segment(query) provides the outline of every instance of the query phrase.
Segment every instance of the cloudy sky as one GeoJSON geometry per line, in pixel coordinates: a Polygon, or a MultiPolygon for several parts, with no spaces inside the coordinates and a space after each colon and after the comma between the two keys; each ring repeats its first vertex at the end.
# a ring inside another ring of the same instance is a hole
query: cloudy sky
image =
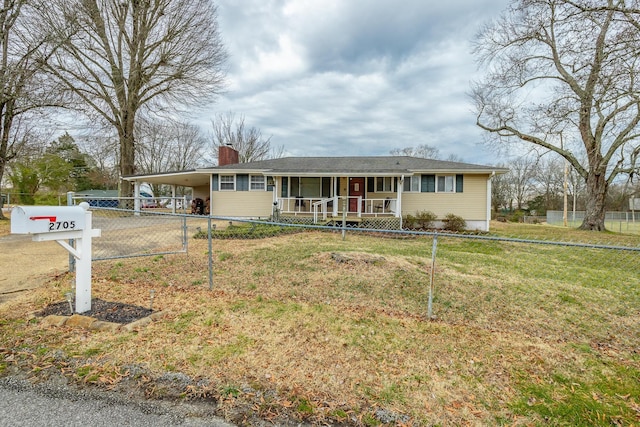
{"type": "Polygon", "coordinates": [[[245,126],[260,128],[264,136],[271,136],[272,146],[283,146],[289,156],[388,155],[391,149],[418,146],[424,144],[438,147],[442,159],[454,154],[468,163],[494,164],[499,160],[491,150],[482,144],[483,134],[476,126],[468,93],[471,81],[478,72],[471,53],[470,42],[482,23],[499,15],[509,0],[222,0],[217,0],[221,34],[229,53],[227,91],[210,110],[210,115],[229,112],[245,115],[245,126]]]}

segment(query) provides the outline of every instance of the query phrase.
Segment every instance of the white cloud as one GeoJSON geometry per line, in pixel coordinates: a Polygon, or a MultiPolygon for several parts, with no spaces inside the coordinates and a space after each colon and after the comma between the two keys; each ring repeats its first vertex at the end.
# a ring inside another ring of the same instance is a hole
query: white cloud
{"type": "Polygon", "coordinates": [[[294,42],[289,35],[280,35],[275,46],[271,49],[267,50],[255,50],[253,56],[243,56],[240,60],[238,66],[238,71],[232,76],[233,80],[231,81],[230,90],[241,91],[244,86],[262,85],[266,82],[273,84],[279,81],[291,79],[303,73],[307,67],[302,47],[294,42]]]}
{"type": "Polygon", "coordinates": [[[466,95],[475,70],[469,41],[483,21],[498,14],[509,0],[448,1],[444,2],[373,0],[330,1],[326,0],[246,0],[242,2],[224,0],[219,2],[221,32],[231,56],[229,67],[229,90],[219,102],[212,106],[212,113],[231,111],[245,115],[247,124],[261,129],[264,135],[271,135],[274,146],[284,145],[288,155],[387,155],[391,149],[426,144],[437,146],[443,156],[455,154],[472,163],[495,162],[489,153],[477,145],[482,139],[466,95]]]}

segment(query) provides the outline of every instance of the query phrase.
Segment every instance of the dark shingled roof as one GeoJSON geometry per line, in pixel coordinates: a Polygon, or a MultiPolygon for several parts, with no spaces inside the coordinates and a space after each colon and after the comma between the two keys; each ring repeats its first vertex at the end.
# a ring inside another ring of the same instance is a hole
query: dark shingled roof
{"type": "Polygon", "coordinates": [[[189,187],[209,185],[211,173],[226,172],[230,174],[237,173],[246,174],[250,173],[277,176],[393,176],[421,174],[455,173],[488,175],[494,172],[500,174],[508,172],[506,168],[437,160],[402,156],[371,156],[369,157],[294,157],[266,160],[185,171],[128,176],[123,178],[130,181],[143,181],[151,183],[180,185],[189,187]]]}
{"type": "Polygon", "coordinates": [[[489,173],[493,171],[506,173],[506,169],[489,166],[403,156],[371,156],[369,157],[292,157],[266,160],[244,163],[234,164],[210,168],[216,170],[243,171],[258,171],[289,174],[298,173],[338,174],[342,173],[351,174],[358,173],[371,174],[375,173],[394,174],[411,174],[417,172],[457,171],[464,172],[489,173]]]}

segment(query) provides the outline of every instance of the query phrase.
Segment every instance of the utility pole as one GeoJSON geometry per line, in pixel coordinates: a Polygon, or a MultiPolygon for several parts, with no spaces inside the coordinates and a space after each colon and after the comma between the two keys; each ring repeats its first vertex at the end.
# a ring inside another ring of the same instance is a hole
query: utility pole
{"type": "MultiPolygon", "coordinates": [[[[567,197],[568,181],[567,183],[568,175],[568,162],[565,157],[564,162],[564,171],[563,194],[563,226],[566,227],[568,226],[568,220],[567,216],[568,204],[567,197]]],[[[563,142],[562,133],[560,133],[560,141],[561,149],[563,152],[563,142]]]]}

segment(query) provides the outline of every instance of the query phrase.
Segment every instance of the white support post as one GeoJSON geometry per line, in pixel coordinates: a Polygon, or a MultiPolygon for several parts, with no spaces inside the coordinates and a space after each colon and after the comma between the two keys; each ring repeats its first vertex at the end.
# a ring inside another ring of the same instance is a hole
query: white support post
{"type": "Polygon", "coordinates": [[[485,214],[486,215],[485,222],[485,231],[489,232],[490,226],[491,215],[492,205],[491,206],[492,199],[492,177],[495,176],[495,170],[487,179],[486,209],[485,214]]]}
{"type": "Polygon", "coordinates": [[[398,185],[397,191],[397,195],[396,208],[395,217],[402,218],[402,195],[404,188],[405,176],[401,175],[400,181],[398,185]]]}
{"type": "Polygon", "coordinates": [[[92,212],[87,209],[85,215],[85,227],[82,232],[82,236],[78,241],[78,251],[80,255],[76,264],[76,313],[83,313],[91,310],[91,281],[92,259],[92,212]]]}
{"type": "Polygon", "coordinates": [[[91,310],[91,281],[92,259],[92,237],[101,237],[101,229],[92,229],[92,213],[87,202],[83,202],[77,207],[18,207],[12,222],[12,234],[31,234],[34,242],[55,241],[72,255],[76,260],[76,313],[83,313],[91,310]],[[76,247],[74,248],[68,243],[68,239],[75,239],[76,247]]]}
{"type": "Polygon", "coordinates": [[[177,203],[176,196],[176,185],[171,185],[171,195],[172,213],[175,214],[176,212],[177,203]]]}
{"type": "Polygon", "coordinates": [[[140,184],[138,181],[134,181],[134,216],[140,216],[141,203],[140,196],[140,184]]]}

